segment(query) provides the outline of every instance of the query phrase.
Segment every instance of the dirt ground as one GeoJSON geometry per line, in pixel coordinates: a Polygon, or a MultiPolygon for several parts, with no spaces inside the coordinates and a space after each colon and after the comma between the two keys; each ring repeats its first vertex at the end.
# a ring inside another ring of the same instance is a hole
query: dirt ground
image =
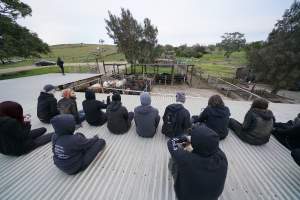
{"type": "Polygon", "coordinates": [[[229,98],[220,93],[216,90],[212,89],[203,89],[191,88],[187,85],[181,84],[183,85],[172,85],[174,86],[169,85],[165,86],[166,85],[154,85],[151,91],[151,92],[155,93],[170,94],[174,94],[178,91],[182,91],[186,93],[187,96],[191,96],[202,97],[208,98],[213,95],[218,94],[225,100],[229,100],[232,98],[229,98]]]}

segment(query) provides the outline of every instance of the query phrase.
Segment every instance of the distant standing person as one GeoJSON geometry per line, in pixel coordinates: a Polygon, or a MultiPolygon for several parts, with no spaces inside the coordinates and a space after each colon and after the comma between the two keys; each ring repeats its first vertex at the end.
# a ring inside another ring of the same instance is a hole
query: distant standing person
{"type": "Polygon", "coordinates": [[[64,66],[64,62],[59,56],[57,59],[57,66],[59,66],[61,70],[63,75],[65,75],[64,71],[64,67],[63,64],[64,66]]]}

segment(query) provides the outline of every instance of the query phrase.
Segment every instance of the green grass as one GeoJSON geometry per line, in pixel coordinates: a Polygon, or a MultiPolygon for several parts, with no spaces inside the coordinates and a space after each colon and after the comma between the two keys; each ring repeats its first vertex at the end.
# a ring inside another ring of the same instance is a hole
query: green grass
{"type": "MultiPolygon", "coordinates": [[[[76,44],[63,44],[61,45],[56,45],[50,46],[51,52],[45,55],[41,55],[41,58],[37,58],[27,59],[23,61],[16,63],[0,65],[0,69],[14,67],[29,66],[42,59],[46,59],[47,60],[56,62],[58,55],[63,59],[65,63],[80,63],[95,62],[95,54],[98,53],[97,47],[100,45],[96,44],[82,44],[84,45],[76,44]]],[[[101,49],[103,49],[102,56],[101,60],[108,61],[125,61],[125,56],[117,51],[117,47],[114,45],[101,45],[101,49]]]]}
{"type": "MultiPolygon", "coordinates": [[[[171,74],[171,68],[163,67],[159,67],[159,69],[158,73],[160,74],[164,73],[168,73],[171,74]]],[[[154,67],[150,66],[148,67],[147,68],[147,73],[149,74],[153,74],[154,72],[154,67]]],[[[142,74],[143,70],[142,72],[142,66],[136,66],[136,73],[142,74]]],[[[128,72],[131,72],[131,68],[129,66],[127,69],[128,72]]],[[[145,70],[145,68],[143,69],[145,70]]],[[[145,73],[145,71],[143,72],[145,73]]],[[[133,71],[132,72],[133,74],[133,71]]]]}
{"type": "Polygon", "coordinates": [[[211,75],[216,76],[230,78],[235,76],[235,72],[237,68],[241,66],[245,66],[247,64],[246,53],[243,51],[238,52],[234,52],[230,57],[231,58],[225,58],[224,56],[224,52],[222,51],[216,51],[209,54],[205,54],[202,58],[198,59],[194,58],[180,58],[181,61],[186,62],[190,64],[194,64],[197,68],[211,75]]]}
{"type": "MultiPolygon", "coordinates": [[[[4,74],[0,75],[0,80],[10,79],[24,77],[39,75],[51,73],[61,73],[60,69],[57,67],[46,67],[44,68],[39,68],[27,71],[15,72],[17,73],[4,74]]],[[[64,69],[65,69],[65,73],[85,73],[89,72],[89,71],[88,67],[84,66],[79,67],[69,66],[65,66],[64,69]]]]}

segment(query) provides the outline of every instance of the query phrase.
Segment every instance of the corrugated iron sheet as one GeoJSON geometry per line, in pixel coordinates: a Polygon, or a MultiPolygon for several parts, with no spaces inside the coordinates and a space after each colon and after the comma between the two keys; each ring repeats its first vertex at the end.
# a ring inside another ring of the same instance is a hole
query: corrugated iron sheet
{"type": "MultiPolygon", "coordinates": [[[[69,176],[60,171],[53,165],[51,148],[51,144],[42,147],[27,155],[16,158],[0,155],[0,199],[82,199],[149,200],[174,200],[173,181],[168,169],[169,154],[166,144],[167,139],[160,133],[162,123],[160,123],[158,131],[154,138],[150,139],[136,136],[134,122],[128,133],[123,135],[114,135],[109,133],[106,125],[99,127],[91,127],[85,121],[82,128],[77,131],[83,132],[88,138],[96,134],[107,141],[107,145],[104,150],[85,171],[73,176],[69,176]]],[[[220,199],[300,199],[300,169],[293,161],[288,150],[272,138],[268,144],[261,146],[252,146],[244,143],[231,133],[226,139],[220,142],[221,149],[226,153],[229,163],[228,174],[224,191],[220,199]]],[[[278,121],[285,121],[293,118],[300,110],[300,105],[276,104],[270,105],[278,121]]],[[[32,113],[35,117],[36,103],[36,96],[31,101],[27,96],[22,100],[22,91],[6,92],[1,89],[3,85],[0,80],[1,99],[20,99],[20,103],[25,104],[25,111],[32,113]]],[[[249,106],[250,102],[225,101],[231,112],[232,116],[241,121],[249,106]]],[[[201,108],[207,106],[207,98],[189,98],[186,103],[186,107],[194,114],[199,114],[201,108]]],[[[174,97],[152,96],[152,105],[158,108],[162,116],[165,107],[174,101],[174,97]]],[[[122,102],[129,110],[133,110],[135,106],[139,105],[139,97],[122,95],[122,102]]],[[[43,124],[34,118],[33,127],[46,126],[49,132],[53,129],[48,125],[43,124]]],[[[77,105],[81,108],[81,103],[84,98],[83,94],[78,93],[77,105]]],[[[107,99],[105,95],[98,93],[97,98],[101,100],[107,99]]],[[[26,78],[24,83],[30,88],[30,83],[26,78]]],[[[18,84],[22,84],[22,79],[18,79],[18,84]]],[[[39,94],[32,88],[32,93],[39,94]]]]}

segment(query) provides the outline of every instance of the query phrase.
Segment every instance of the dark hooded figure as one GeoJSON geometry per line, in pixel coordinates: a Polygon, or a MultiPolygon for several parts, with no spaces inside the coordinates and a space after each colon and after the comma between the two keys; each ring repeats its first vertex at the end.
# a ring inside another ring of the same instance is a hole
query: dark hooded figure
{"type": "Polygon", "coordinates": [[[286,147],[291,150],[300,148],[300,112],[293,121],[291,120],[290,120],[286,123],[282,123],[278,122],[274,124],[274,128],[272,132],[272,133],[278,141],[286,147]]]}
{"type": "Polygon", "coordinates": [[[64,69],[64,62],[59,56],[57,59],[56,65],[57,63],[57,66],[59,66],[61,70],[63,76],[64,74],[65,76],[64,69]]]}
{"type": "Polygon", "coordinates": [[[54,164],[61,170],[66,173],[71,175],[83,170],[87,168],[97,155],[105,146],[105,140],[99,139],[97,135],[90,139],[88,139],[81,133],[77,133],[73,134],[75,130],[76,123],[74,117],[70,114],[62,114],[54,117],[51,121],[51,123],[55,131],[52,138],[52,147],[54,164]]]}
{"type": "Polygon", "coordinates": [[[30,121],[24,120],[23,109],[21,105],[15,102],[9,101],[4,102],[0,103],[0,153],[7,155],[19,156],[28,153],[33,150],[41,146],[46,144],[51,141],[52,134],[42,135],[47,131],[44,127],[32,130],[31,131],[31,126],[30,121]]]}
{"type": "Polygon", "coordinates": [[[228,127],[230,112],[228,107],[224,105],[224,103],[222,99],[219,95],[214,95],[209,98],[208,105],[200,115],[201,116],[193,116],[194,122],[193,120],[194,123],[198,122],[203,123],[208,127],[215,131],[219,135],[221,140],[226,138],[228,134],[228,127]]]}
{"type": "Polygon", "coordinates": [[[158,124],[159,124],[160,118],[158,110],[152,107],[151,104],[151,98],[148,92],[142,92],[140,96],[141,105],[135,108],[134,111],[134,119],[136,127],[136,131],[139,136],[144,137],[152,137],[155,135],[158,124]]]}
{"type": "Polygon", "coordinates": [[[273,128],[274,116],[272,112],[273,111],[268,110],[268,103],[266,100],[262,99],[255,99],[252,104],[252,105],[250,109],[245,116],[243,124],[239,123],[237,120],[230,118],[229,124],[229,128],[232,129],[235,134],[243,141],[248,143],[252,145],[260,145],[264,144],[268,142],[273,128]]]}
{"type": "Polygon", "coordinates": [[[40,94],[38,98],[37,113],[37,115],[40,121],[44,123],[50,123],[50,119],[55,116],[59,114],[59,112],[57,108],[57,100],[54,95],[55,91],[55,87],[54,86],[49,84],[50,85],[45,85],[42,92],[40,94]]]}
{"type": "MultiPolygon", "coordinates": [[[[103,102],[96,100],[94,91],[88,90],[85,93],[86,101],[85,99],[82,103],[83,107],[83,110],[85,114],[86,121],[91,125],[96,126],[100,126],[104,124],[107,120],[107,115],[101,110],[107,108],[107,104],[104,104],[103,102]]],[[[110,100],[109,95],[107,98],[107,102],[109,105],[110,100]]]]}
{"type": "Polygon", "coordinates": [[[122,106],[121,99],[121,97],[119,93],[115,93],[112,97],[112,101],[107,108],[107,118],[108,116],[107,126],[110,132],[114,133],[115,134],[123,134],[127,132],[131,126],[131,123],[133,119],[134,115],[133,111],[128,113],[126,107],[122,106]]]}
{"type": "Polygon", "coordinates": [[[176,195],[179,200],[216,200],[222,194],[224,187],[227,174],[228,163],[225,155],[222,150],[219,149],[219,136],[212,130],[202,125],[200,126],[193,126],[191,133],[191,142],[187,137],[183,136],[171,139],[168,142],[168,148],[172,158],[175,163],[176,168],[174,176],[174,187],[176,195]],[[185,150],[183,146],[190,143],[193,149],[192,152],[185,150]]]}
{"type": "Polygon", "coordinates": [[[181,135],[186,134],[191,127],[191,123],[190,114],[188,110],[184,107],[185,100],[186,100],[184,92],[177,92],[176,95],[176,103],[168,105],[165,110],[163,117],[162,133],[168,137],[177,137],[181,135]]]}

